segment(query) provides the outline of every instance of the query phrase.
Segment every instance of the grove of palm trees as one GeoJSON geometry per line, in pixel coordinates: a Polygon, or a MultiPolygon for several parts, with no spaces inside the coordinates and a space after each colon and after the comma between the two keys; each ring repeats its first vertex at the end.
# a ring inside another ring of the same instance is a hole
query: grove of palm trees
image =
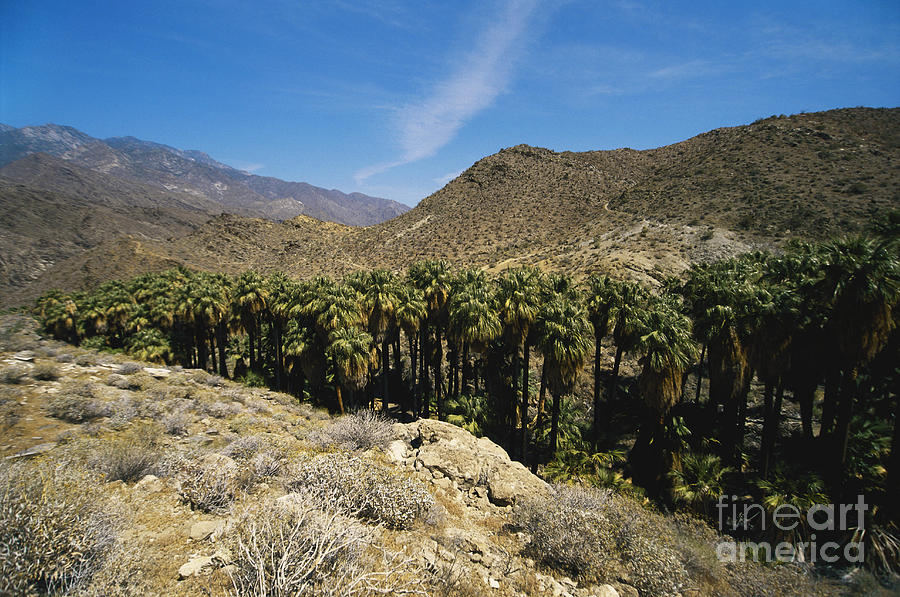
{"type": "Polygon", "coordinates": [[[779,254],[759,252],[697,265],[656,288],[595,274],[582,281],[530,267],[509,268],[495,277],[438,260],[420,261],[404,271],[358,271],[341,280],[320,277],[299,281],[277,274],[266,277],[254,272],[233,276],[177,269],[104,284],[87,293],[48,292],[37,301],[35,312],[45,329],[59,339],[98,349],[122,350],[144,360],[202,369],[254,385],[265,385],[339,412],[378,408],[399,421],[436,417],[489,437],[522,462],[551,481],[607,487],[641,497],[666,510],[686,510],[716,525],[716,499],[728,494],[766,505],[767,513],[742,527],[750,537],[766,538],[774,511],[788,503],[805,513],[816,504],[855,503],[861,494],[869,505],[864,526],[819,534],[819,541],[863,541],[869,565],[885,573],[900,566],[898,416],[900,412],[900,243],[894,227],[872,236],[791,245],[779,254]]]}

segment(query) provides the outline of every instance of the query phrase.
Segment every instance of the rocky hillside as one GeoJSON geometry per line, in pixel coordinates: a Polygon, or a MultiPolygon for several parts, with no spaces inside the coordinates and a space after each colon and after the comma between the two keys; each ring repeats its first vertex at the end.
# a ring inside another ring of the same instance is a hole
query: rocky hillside
{"type": "Polygon", "coordinates": [[[0,169],[0,295],[8,295],[27,285],[57,263],[98,245],[113,235],[126,234],[134,238],[163,242],[172,237],[186,234],[207,221],[213,213],[221,213],[221,207],[203,197],[165,190],[124,179],[108,176],[44,154],[34,154],[0,169]]]}
{"type": "Polygon", "coordinates": [[[581,275],[600,270],[619,276],[654,281],[679,272],[692,263],[761,248],[775,248],[793,238],[816,238],[866,230],[888,212],[900,209],[900,109],[858,108],[764,119],[749,125],[715,130],[671,146],[645,151],[624,149],[578,153],[553,151],[521,145],[505,149],[478,162],[409,212],[375,226],[350,228],[299,217],[280,224],[229,216],[218,217],[187,235],[161,243],[134,239],[101,246],[51,270],[16,300],[28,300],[49,287],[75,288],[87,278],[126,277],[141,271],[125,256],[137,251],[150,256],[153,269],[174,261],[208,271],[281,270],[295,276],[340,275],[365,266],[398,269],[423,258],[444,258],[460,264],[496,270],[522,263],[581,275]]]}
{"type": "Polygon", "coordinates": [[[397,424],[365,412],[336,419],[288,395],[245,387],[202,371],[158,366],[75,348],[38,337],[32,320],[19,316],[0,317],[0,424],[4,437],[0,452],[0,492],[5,507],[0,512],[0,594],[20,594],[63,588],[76,595],[209,595],[292,594],[315,587],[314,595],[414,595],[599,597],[677,595],[839,594],[856,588],[812,579],[788,567],[716,562],[714,547],[721,538],[701,521],[660,515],[636,501],[605,491],[552,487],[509,458],[501,447],[448,423],[431,420],[397,424]]]}
{"type": "Polygon", "coordinates": [[[396,202],[355,193],[349,195],[336,190],[323,189],[306,183],[297,183],[249,174],[216,161],[201,151],[180,149],[131,137],[119,137],[99,140],[70,127],[50,124],[17,129],[6,126],[0,129],[0,167],[35,153],[45,153],[98,172],[164,189],[206,198],[217,206],[217,210],[276,220],[285,220],[301,214],[352,225],[373,225],[402,213],[409,208],[396,202]]]}

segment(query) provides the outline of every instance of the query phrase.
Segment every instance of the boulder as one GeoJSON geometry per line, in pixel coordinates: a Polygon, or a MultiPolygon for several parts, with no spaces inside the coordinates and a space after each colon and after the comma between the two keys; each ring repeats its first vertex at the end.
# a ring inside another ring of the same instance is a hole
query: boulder
{"type": "Polygon", "coordinates": [[[548,494],[550,489],[548,484],[532,474],[520,463],[511,461],[505,450],[486,438],[477,438],[467,431],[450,423],[429,419],[425,419],[407,424],[394,426],[398,441],[403,441],[410,451],[415,451],[415,470],[426,469],[436,478],[446,477],[464,491],[479,486],[486,487],[489,500],[497,506],[511,506],[520,496],[548,494]]]}

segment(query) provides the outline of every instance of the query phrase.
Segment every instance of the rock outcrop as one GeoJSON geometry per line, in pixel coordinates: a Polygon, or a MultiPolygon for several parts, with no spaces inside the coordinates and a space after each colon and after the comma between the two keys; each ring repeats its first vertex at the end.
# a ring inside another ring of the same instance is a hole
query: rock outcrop
{"type": "Polygon", "coordinates": [[[447,479],[450,485],[461,491],[484,492],[491,503],[500,507],[513,505],[520,496],[548,494],[550,489],[547,483],[535,476],[522,464],[511,460],[505,450],[485,437],[477,438],[467,431],[450,423],[429,419],[424,419],[411,423],[394,425],[397,440],[388,447],[388,457],[397,463],[412,467],[418,471],[425,471],[435,479],[447,479]]]}

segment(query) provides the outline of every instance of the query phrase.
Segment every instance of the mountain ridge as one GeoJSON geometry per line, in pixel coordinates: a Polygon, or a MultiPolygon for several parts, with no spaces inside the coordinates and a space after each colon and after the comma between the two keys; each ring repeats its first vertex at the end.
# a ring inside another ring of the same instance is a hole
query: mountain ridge
{"type": "MultiPolygon", "coordinates": [[[[900,109],[862,108],[767,118],[748,125],[718,129],[672,145],[648,150],[617,149],[588,152],[559,152],[518,144],[481,159],[413,209],[386,222],[358,229],[300,218],[279,223],[222,215],[176,239],[142,243],[158,257],[156,268],[172,260],[195,269],[236,273],[250,268],[270,273],[279,269],[297,278],[323,274],[339,276],[361,268],[382,267],[399,270],[422,258],[444,258],[458,265],[498,271],[508,266],[528,264],[581,276],[597,271],[657,283],[695,263],[757,249],[776,249],[792,239],[810,239],[864,231],[882,216],[900,207],[900,109]]],[[[79,282],[68,272],[83,272],[93,264],[105,263],[103,276],[126,277],[140,272],[108,246],[101,246],[50,271],[27,294],[52,287],[71,288],[79,282]]]]}
{"type": "Polygon", "coordinates": [[[332,189],[324,189],[307,183],[283,181],[269,177],[259,177],[219,162],[200,150],[183,150],[159,143],[141,140],[134,137],[112,137],[101,140],[66,125],[48,125],[16,128],[5,125],[0,130],[0,167],[34,153],[45,153],[98,171],[170,190],[202,194],[231,211],[268,219],[283,220],[302,214],[353,225],[366,225],[379,222],[404,212],[408,207],[397,202],[360,193],[348,194],[332,189]],[[275,193],[259,192],[253,188],[275,188],[275,193]]]}

